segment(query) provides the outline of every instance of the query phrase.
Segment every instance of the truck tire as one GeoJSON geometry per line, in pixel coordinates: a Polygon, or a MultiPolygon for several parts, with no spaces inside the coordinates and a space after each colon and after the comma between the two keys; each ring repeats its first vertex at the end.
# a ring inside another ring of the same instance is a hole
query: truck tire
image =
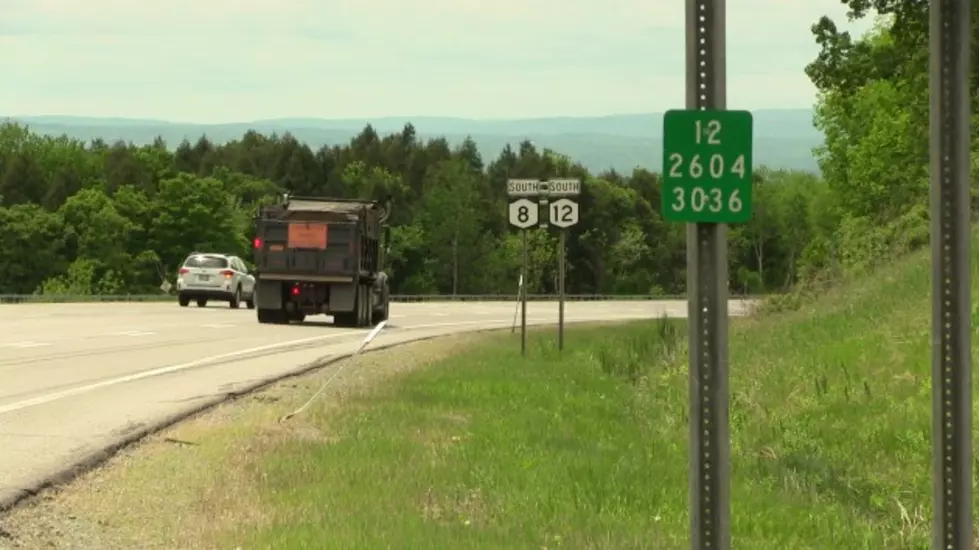
{"type": "Polygon", "coordinates": [[[345,328],[352,327],[356,324],[354,322],[355,318],[354,314],[349,312],[343,313],[333,313],[335,327],[343,327],[345,328]]]}
{"type": "Polygon", "coordinates": [[[284,312],[278,309],[258,308],[257,311],[257,318],[259,323],[264,324],[282,324],[286,319],[284,312]]]}
{"type": "Polygon", "coordinates": [[[370,298],[367,294],[371,289],[366,285],[358,284],[355,291],[353,312],[339,312],[334,314],[334,324],[341,327],[358,328],[369,326],[371,319],[370,302],[370,298]]]}
{"type": "Polygon", "coordinates": [[[354,311],[356,311],[355,317],[354,326],[358,328],[362,328],[368,324],[364,322],[364,306],[365,302],[369,303],[369,299],[364,301],[364,285],[357,285],[357,296],[354,305],[354,311]]]}

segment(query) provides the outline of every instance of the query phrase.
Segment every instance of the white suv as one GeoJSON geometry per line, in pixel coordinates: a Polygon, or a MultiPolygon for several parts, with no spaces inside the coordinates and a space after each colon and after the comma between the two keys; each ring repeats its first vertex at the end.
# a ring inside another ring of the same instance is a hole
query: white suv
{"type": "Polygon", "coordinates": [[[209,299],[228,301],[231,308],[237,308],[243,300],[249,309],[254,309],[255,278],[248,272],[248,268],[240,258],[231,255],[195,252],[188,256],[179,270],[177,280],[178,302],[181,307],[187,307],[192,300],[196,300],[198,307],[205,307],[209,299]]]}

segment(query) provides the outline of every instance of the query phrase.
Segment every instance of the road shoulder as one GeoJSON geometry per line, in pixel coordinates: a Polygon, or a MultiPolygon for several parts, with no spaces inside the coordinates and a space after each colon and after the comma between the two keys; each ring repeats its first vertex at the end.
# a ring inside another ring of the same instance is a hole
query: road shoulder
{"type": "MultiPolygon", "coordinates": [[[[265,443],[274,439],[323,437],[304,414],[283,425],[276,422],[277,418],[301,405],[343,362],[306,377],[284,381],[237,400],[221,404],[186,421],[147,438],[139,444],[122,451],[101,466],[78,477],[73,483],[43,492],[0,517],[0,548],[43,548],[132,549],[213,548],[218,537],[242,522],[260,526],[265,520],[259,507],[241,504],[256,501],[256,495],[244,494],[250,485],[232,477],[249,474],[244,462],[265,443]],[[227,464],[229,458],[240,457],[242,464],[227,464]]],[[[470,333],[410,343],[361,356],[345,369],[320,399],[336,408],[380,382],[462,352],[486,338],[486,334],[470,333]]]]}

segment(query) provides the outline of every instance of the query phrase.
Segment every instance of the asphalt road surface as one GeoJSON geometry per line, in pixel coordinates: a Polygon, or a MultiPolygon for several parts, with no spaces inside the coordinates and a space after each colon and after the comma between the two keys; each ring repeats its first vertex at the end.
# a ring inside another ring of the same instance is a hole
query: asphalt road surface
{"type": "MultiPolygon", "coordinates": [[[[23,494],[33,492],[66,471],[172,417],[306,367],[331,356],[350,353],[358,347],[370,329],[342,329],[334,327],[327,316],[312,316],[302,325],[258,325],[254,310],[233,310],[220,303],[204,308],[179,308],[176,303],[107,304],[19,304],[0,307],[0,510],[23,494]]],[[[516,304],[503,302],[392,304],[390,322],[371,347],[426,337],[480,329],[511,327],[516,304]]],[[[567,302],[566,322],[652,318],[661,316],[686,317],[686,302],[567,302]]],[[[528,324],[557,323],[556,302],[529,302],[528,324]]],[[[732,299],[729,309],[732,315],[741,315],[746,304],[732,299]]]]}

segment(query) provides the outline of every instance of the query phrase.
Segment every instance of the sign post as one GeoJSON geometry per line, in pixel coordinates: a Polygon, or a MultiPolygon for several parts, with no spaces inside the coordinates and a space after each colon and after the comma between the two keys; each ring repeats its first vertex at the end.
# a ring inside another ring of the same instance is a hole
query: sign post
{"type": "MultiPolygon", "coordinates": [[[[578,223],[579,215],[578,203],[570,198],[580,194],[581,179],[553,179],[545,181],[529,179],[509,179],[507,186],[508,195],[512,198],[520,197],[509,205],[509,220],[512,225],[522,230],[522,272],[521,279],[525,286],[527,279],[527,243],[526,230],[540,222],[540,227],[545,228],[548,222],[560,229],[559,268],[559,326],[558,347],[563,350],[564,322],[566,233],[568,228],[578,223]],[[545,207],[549,214],[548,219],[539,219],[539,207],[545,207]],[[538,198],[539,204],[532,202],[531,197],[538,198]],[[553,202],[549,202],[551,198],[557,198],[553,202]]],[[[522,306],[523,310],[522,333],[522,353],[526,354],[526,291],[523,291],[522,306]]]]}
{"type": "Polygon", "coordinates": [[[691,546],[695,550],[730,550],[730,455],[728,365],[728,272],[726,224],[750,221],[752,209],[752,115],[745,111],[726,111],[725,0],[686,0],[686,109],[669,111],[664,116],[663,216],[667,221],[687,223],[687,288],[689,325],[690,509],[691,546]]]}
{"type": "Polygon", "coordinates": [[[933,549],[966,550],[973,548],[972,449],[972,407],[970,225],[970,40],[971,2],[955,0],[931,0],[930,5],[930,136],[932,283],[932,371],[933,549]]]}
{"type": "Polygon", "coordinates": [[[523,293],[523,276],[521,273],[518,283],[518,290],[517,299],[515,303],[515,307],[512,326],[511,329],[511,333],[515,332],[516,324],[521,302],[521,298],[523,293]]]}
{"type": "Polygon", "coordinates": [[[578,223],[579,218],[578,203],[568,198],[561,198],[551,203],[549,211],[549,220],[552,225],[559,228],[558,271],[559,279],[558,283],[559,301],[559,316],[558,349],[563,351],[564,343],[564,324],[566,264],[566,237],[568,228],[578,223]]]}
{"type": "MultiPolygon", "coordinates": [[[[509,204],[509,223],[521,230],[522,248],[522,257],[519,295],[521,302],[521,349],[522,355],[526,355],[526,294],[524,290],[527,279],[527,265],[528,261],[527,240],[527,229],[537,224],[539,219],[539,209],[537,204],[527,198],[521,198],[509,204]]],[[[528,181],[526,180],[509,180],[513,182],[528,181]]]]}

